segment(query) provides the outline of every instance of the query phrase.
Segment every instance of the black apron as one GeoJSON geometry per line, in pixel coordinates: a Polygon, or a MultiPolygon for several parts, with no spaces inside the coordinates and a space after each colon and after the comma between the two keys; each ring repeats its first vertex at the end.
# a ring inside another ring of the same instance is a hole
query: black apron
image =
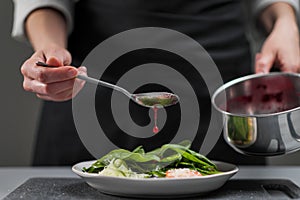
{"type": "MultiPolygon", "coordinates": [[[[249,45],[245,37],[242,5],[242,1],[234,0],[213,0],[209,1],[199,0],[174,0],[170,1],[154,0],[80,0],[75,7],[75,22],[74,30],[69,40],[69,49],[72,55],[74,66],[79,66],[90,51],[101,42],[113,35],[129,29],[144,27],[161,27],[176,30],[189,36],[200,43],[210,55],[216,64],[225,82],[244,75],[251,73],[251,67],[249,45]]],[[[42,110],[36,143],[33,165],[71,165],[81,161],[94,159],[85,148],[80,140],[75,128],[72,116],[72,102],[70,101],[60,103],[45,101],[42,110]]],[[[208,156],[211,159],[225,161],[238,164],[265,164],[265,159],[258,157],[250,157],[239,154],[226,144],[222,136],[208,156]]],[[[135,58],[135,60],[142,60],[150,54],[154,54],[153,59],[157,59],[163,62],[167,56],[161,56],[152,51],[145,51],[135,58]]],[[[210,115],[210,96],[204,95],[201,100],[202,104],[202,108],[208,108],[206,112],[210,115]]],[[[196,151],[202,142],[203,136],[199,133],[193,142],[193,147],[196,151]]],[[[207,122],[203,122],[203,127],[207,126],[207,122]]],[[[109,81],[109,75],[105,80],[109,81]]]]}

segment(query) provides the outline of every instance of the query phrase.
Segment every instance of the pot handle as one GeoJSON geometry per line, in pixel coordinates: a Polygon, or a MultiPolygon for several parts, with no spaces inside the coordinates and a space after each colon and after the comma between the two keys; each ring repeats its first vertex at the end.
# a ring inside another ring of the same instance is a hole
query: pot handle
{"type": "Polygon", "coordinates": [[[300,141],[300,134],[297,133],[293,125],[293,123],[291,119],[291,113],[288,113],[287,116],[287,120],[288,124],[292,137],[299,141],[300,141]]]}

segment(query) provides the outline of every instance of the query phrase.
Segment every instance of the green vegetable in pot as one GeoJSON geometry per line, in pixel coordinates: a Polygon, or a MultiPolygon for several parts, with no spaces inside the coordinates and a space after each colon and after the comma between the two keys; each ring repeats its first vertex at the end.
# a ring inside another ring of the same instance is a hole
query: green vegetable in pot
{"type": "Polygon", "coordinates": [[[228,123],[228,134],[231,140],[235,142],[237,144],[246,144],[250,141],[252,141],[253,124],[251,118],[242,117],[236,116],[229,116],[228,123]]]}

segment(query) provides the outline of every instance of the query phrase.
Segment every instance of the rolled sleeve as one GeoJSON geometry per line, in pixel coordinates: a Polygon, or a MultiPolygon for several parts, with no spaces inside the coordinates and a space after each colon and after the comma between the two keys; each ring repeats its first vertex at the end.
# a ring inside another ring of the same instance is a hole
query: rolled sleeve
{"type": "Polygon", "coordinates": [[[72,31],[73,27],[73,14],[74,0],[13,0],[14,4],[14,18],[12,32],[12,37],[20,41],[26,42],[27,40],[24,23],[29,14],[33,11],[40,8],[44,8],[46,7],[55,9],[62,13],[66,20],[67,28],[69,34],[72,31]]]}

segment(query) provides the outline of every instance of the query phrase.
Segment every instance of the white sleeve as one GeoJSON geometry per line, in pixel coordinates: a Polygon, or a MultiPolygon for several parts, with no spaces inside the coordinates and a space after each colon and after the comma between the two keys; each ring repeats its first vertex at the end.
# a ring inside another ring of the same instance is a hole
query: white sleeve
{"type": "Polygon", "coordinates": [[[284,2],[290,4],[298,14],[299,10],[299,1],[297,0],[251,0],[252,2],[252,14],[255,19],[256,19],[263,9],[264,9],[270,5],[274,3],[280,2],[284,2]]]}
{"type": "Polygon", "coordinates": [[[12,32],[12,37],[16,39],[17,40],[25,42],[27,41],[27,37],[24,28],[24,23],[29,14],[33,11],[40,8],[46,7],[55,9],[62,13],[66,20],[67,28],[69,33],[72,31],[73,27],[73,14],[74,0],[13,0],[14,4],[14,18],[12,32]]]}

